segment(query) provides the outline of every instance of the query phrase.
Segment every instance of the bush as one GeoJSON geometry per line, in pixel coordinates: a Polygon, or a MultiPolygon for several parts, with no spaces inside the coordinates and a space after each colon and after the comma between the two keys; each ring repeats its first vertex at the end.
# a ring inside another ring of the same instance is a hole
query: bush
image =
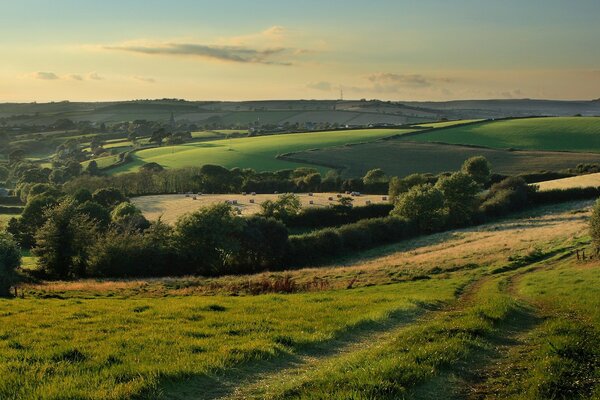
{"type": "Polygon", "coordinates": [[[262,271],[276,267],[282,262],[287,251],[288,239],[288,232],[286,227],[281,222],[271,218],[268,219],[260,216],[253,216],[244,220],[243,228],[238,238],[240,245],[238,252],[233,256],[228,268],[237,273],[249,273],[262,271]]]}
{"type": "Polygon", "coordinates": [[[10,289],[15,281],[15,270],[21,265],[21,253],[11,235],[6,232],[0,232],[0,297],[4,297],[10,295],[10,289]]]}
{"type": "Polygon", "coordinates": [[[464,162],[461,168],[461,172],[468,175],[476,182],[481,185],[485,185],[489,181],[491,172],[491,167],[489,163],[484,156],[476,156],[468,159],[464,162]]]}
{"type": "Polygon", "coordinates": [[[434,232],[440,229],[445,224],[444,205],[444,196],[441,190],[429,184],[412,187],[409,191],[399,196],[396,200],[394,209],[392,212],[393,215],[413,221],[417,224],[422,232],[434,232]]]}
{"type": "Polygon", "coordinates": [[[595,202],[590,219],[590,234],[593,242],[596,247],[600,249],[600,198],[595,202]]]}
{"type": "Polygon", "coordinates": [[[88,272],[89,276],[106,277],[145,277],[182,275],[188,272],[178,264],[172,242],[172,228],[159,221],[154,223],[144,232],[110,230],[95,242],[90,251],[90,257],[88,272]]]}
{"type": "Polygon", "coordinates": [[[202,274],[217,274],[224,271],[227,259],[239,249],[239,243],[238,238],[243,229],[243,220],[235,216],[231,205],[220,203],[183,216],[176,222],[174,236],[175,247],[180,258],[182,265],[189,273],[202,274]]]}
{"type": "Polygon", "coordinates": [[[523,209],[533,202],[533,196],[537,189],[535,186],[529,186],[522,178],[516,177],[509,177],[496,184],[492,185],[486,197],[480,207],[480,211],[484,214],[490,216],[501,216],[511,211],[515,211],[523,209]]]}
{"type": "Polygon", "coordinates": [[[372,204],[366,206],[350,207],[336,206],[323,208],[311,207],[303,209],[297,214],[288,217],[284,224],[290,228],[307,228],[311,229],[338,226],[345,224],[357,222],[357,221],[370,218],[378,218],[387,216],[393,208],[393,204],[372,204]]]}
{"type": "Polygon", "coordinates": [[[298,196],[293,194],[281,194],[275,201],[269,200],[264,201],[261,205],[261,215],[267,218],[274,218],[283,221],[285,221],[289,218],[299,213],[302,207],[301,202],[298,196]]]}

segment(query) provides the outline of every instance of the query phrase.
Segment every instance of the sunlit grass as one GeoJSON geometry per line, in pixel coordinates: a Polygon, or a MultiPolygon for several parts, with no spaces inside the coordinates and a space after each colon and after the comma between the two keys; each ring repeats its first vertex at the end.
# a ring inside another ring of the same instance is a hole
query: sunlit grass
{"type": "Polygon", "coordinates": [[[176,297],[121,300],[115,299],[24,299],[0,300],[0,399],[62,398],[125,399],[141,393],[151,398],[162,382],[228,368],[245,361],[270,357],[310,344],[330,340],[345,331],[378,321],[384,321],[393,313],[413,314],[419,310],[420,304],[449,301],[464,282],[464,278],[448,280],[429,280],[378,287],[301,294],[242,297],[176,297]]]}

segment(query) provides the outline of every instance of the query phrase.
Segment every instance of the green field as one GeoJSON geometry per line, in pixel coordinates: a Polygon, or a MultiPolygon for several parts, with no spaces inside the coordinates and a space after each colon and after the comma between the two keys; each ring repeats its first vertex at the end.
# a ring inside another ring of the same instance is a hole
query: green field
{"type": "Polygon", "coordinates": [[[533,150],[573,151],[600,152],[600,117],[554,117],[552,118],[535,118],[488,121],[470,125],[453,127],[441,130],[425,132],[421,135],[410,136],[410,141],[436,142],[482,146],[503,149],[511,148],[533,150]]]}
{"type": "MultiPolygon", "coordinates": [[[[283,161],[276,158],[279,154],[316,148],[371,141],[395,135],[411,132],[413,130],[381,129],[318,132],[251,137],[217,140],[208,142],[194,143],[141,150],[132,154],[133,161],[113,170],[112,173],[131,172],[136,170],[144,163],[155,162],[168,168],[174,168],[190,166],[200,166],[206,164],[215,164],[227,167],[253,168],[259,171],[293,168],[307,165],[305,164],[283,161]]],[[[321,166],[320,170],[326,170],[321,166]]]]}
{"type": "Polygon", "coordinates": [[[219,399],[335,399],[462,398],[466,392],[485,399],[491,392],[504,399],[597,398],[600,345],[600,295],[599,260],[577,261],[573,255],[574,248],[590,250],[587,223],[589,202],[578,202],[531,210],[518,217],[483,226],[417,238],[367,251],[324,268],[309,268],[286,272],[215,278],[194,277],[108,281],[96,280],[23,284],[24,297],[0,302],[0,399],[219,399]],[[250,294],[246,288],[284,279],[297,285],[293,293],[250,294]]]}
{"type": "Polygon", "coordinates": [[[422,123],[414,125],[412,125],[416,128],[444,128],[459,125],[482,121],[481,119],[470,119],[466,120],[459,120],[447,121],[427,123],[422,123]]]}
{"type": "MultiPolygon", "coordinates": [[[[390,176],[404,176],[414,173],[436,173],[458,170],[466,158],[482,155],[490,161],[494,172],[509,175],[547,170],[557,170],[573,168],[580,163],[600,163],[600,154],[590,153],[536,151],[509,151],[502,149],[481,148],[435,143],[413,142],[401,138],[349,146],[339,146],[311,151],[305,151],[292,154],[289,158],[298,162],[312,163],[316,165],[325,164],[335,166],[344,177],[364,176],[367,171],[376,168],[381,168],[390,176]]],[[[411,139],[418,138],[412,135],[411,139]]]]}
{"type": "Polygon", "coordinates": [[[0,399],[64,398],[125,399],[141,394],[146,398],[157,398],[160,387],[170,381],[217,372],[248,361],[274,357],[302,348],[332,341],[348,332],[381,323],[391,316],[409,318],[419,312],[423,306],[450,299],[461,282],[457,279],[450,283],[440,280],[415,282],[402,285],[318,293],[240,297],[217,296],[201,297],[141,298],[124,301],[107,298],[55,300],[31,299],[12,301],[0,300],[0,373],[3,378],[0,384],[0,399]]]}

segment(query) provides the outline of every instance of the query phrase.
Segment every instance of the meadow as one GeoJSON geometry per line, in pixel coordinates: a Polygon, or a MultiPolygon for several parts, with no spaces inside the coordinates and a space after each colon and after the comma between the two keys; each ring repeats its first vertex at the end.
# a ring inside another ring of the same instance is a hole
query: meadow
{"type": "Polygon", "coordinates": [[[431,142],[482,146],[500,149],[517,149],[563,151],[600,152],[600,117],[551,117],[549,118],[530,118],[489,121],[425,132],[420,135],[411,136],[410,141],[431,142]]]}
{"type": "Polygon", "coordinates": [[[436,122],[426,123],[420,123],[412,126],[418,128],[444,128],[477,122],[484,121],[481,119],[468,119],[464,120],[456,120],[436,122]]]}
{"type": "Polygon", "coordinates": [[[483,226],[430,235],[348,256],[328,265],[285,272],[215,278],[190,277],[143,280],[55,282],[26,284],[21,287],[24,297],[0,302],[0,397],[10,399],[82,398],[87,399],[272,398],[276,399],[355,398],[447,398],[451,396],[506,394],[500,398],[590,398],[598,365],[597,314],[600,285],[597,274],[598,260],[576,261],[574,249],[589,249],[587,201],[532,209],[508,219],[483,226]],[[277,292],[258,295],[245,291],[254,282],[277,292]],[[509,371],[520,367],[518,377],[509,379],[501,371],[509,371]],[[575,366],[577,381],[569,380],[567,368],[575,366]],[[526,397],[512,391],[519,385],[527,389],[526,397]],[[287,289],[267,283],[287,282],[287,289]]]}
{"type": "MultiPolygon", "coordinates": [[[[289,169],[308,165],[276,159],[278,155],[290,152],[333,146],[350,143],[359,143],[407,133],[414,130],[382,129],[367,129],[361,130],[318,132],[237,138],[191,143],[180,145],[140,150],[132,154],[132,161],[119,167],[112,169],[110,173],[119,173],[136,171],[141,165],[151,162],[155,162],[167,168],[173,168],[211,164],[221,165],[227,167],[252,168],[258,171],[289,169]]],[[[319,167],[323,172],[328,168],[319,167]]]]}
{"type": "Polygon", "coordinates": [[[291,154],[283,158],[299,162],[330,165],[339,170],[344,177],[364,176],[367,171],[374,168],[382,168],[389,176],[404,176],[414,173],[438,173],[457,170],[467,158],[481,155],[490,161],[494,172],[509,175],[545,170],[557,170],[573,168],[580,163],[600,163],[600,155],[595,153],[554,152],[546,151],[509,151],[501,149],[482,148],[434,143],[416,142],[420,134],[406,139],[396,138],[390,140],[354,145],[330,147],[322,149],[304,151],[291,154]]]}

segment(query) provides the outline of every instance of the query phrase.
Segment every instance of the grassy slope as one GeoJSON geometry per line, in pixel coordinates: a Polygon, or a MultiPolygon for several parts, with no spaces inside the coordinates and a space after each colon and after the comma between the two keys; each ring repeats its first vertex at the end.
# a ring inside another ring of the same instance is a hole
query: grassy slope
{"type": "Polygon", "coordinates": [[[409,140],[420,141],[475,145],[496,148],[514,148],[536,150],[583,151],[600,152],[600,118],[588,117],[562,117],[560,118],[535,118],[494,121],[427,132],[421,135],[412,136],[409,140]]]}
{"type": "Polygon", "coordinates": [[[133,161],[119,168],[115,168],[112,172],[117,173],[135,171],[146,162],[156,162],[166,167],[171,168],[190,166],[199,166],[205,164],[215,164],[227,167],[253,168],[257,170],[274,170],[299,167],[301,164],[277,160],[276,155],[284,153],[344,144],[375,140],[385,137],[410,132],[411,130],[376,129],[370,130],[336,131],[278,135],[218,140],[207,143],[191,143],[178,146],[169,146],[139,151],[133,155],[133,161]]]}
{"type": "MultiPolygon", "coordinates": [[[[330,290],[288,295],[224,296],[217,293],[245,293],[234,288],[259,277],[229,277],[207,280],[197,278],[143,282],[119,282],[86,286],[74,281],[26,289],[26,299],[0,300],[0,375],[0,398],[51,398],[55,396],[85,398],[131,398],[134,393],[144,392],[146,398],[159,398],[157,390],[169,398],[207,398],[229,394],[234,398],[402,398],[412,393],[417,398],[448,398],[468,384],[455,379],[481,365],[493,362],[498,343],[513,343],[507,327],[516,318],[530,318],[522,303],[529,302],[547,314],[548,324],[519,326],[533,341],[514,356],[500,354],[509,362],[525,362],[531,373],[509,379],[529,388],[555,388],[564,394],[566,368],[555,374],[548,373],[568,361],[569,354],[580,354],[581,326],[597,330],[599,320],[586,314],[598,304],[597,264],[575,263],[568,252],[586,242],[586,213],[576,212],[591,202],[580,202],[529,211],[518,218],[484,226],[434,235],[376,249],[327,268],[292,271],[288,274],[300,283],[324,278],[332,285],[330,290]],[[391,324],[384,333],[364,337],[363,345],[335,349],[332,339],[357,331],[363,332],[399,316],[406,322],[423,307],[431,309],[425,316],[408,325],[391,324]],[[539,362],[557,357],[543,341],[550,336],[555,347],[568,349],[553,363],[539,362]],[[300,354],[317,342],[324,351],[303,358],[300,354]],[[218,294],[211,296],[194,296],[195,290],[204,286],[218,294]],[[254,364],[252,360],[274,358],[273,364],[254,364]],[[560,307],[578,318],[562,319],[560,307]],[[355,290],[345,290],[350,279],[355,283],[355,290]],[[456,298],[469,280],[472,284],[456,298]],[[230,374],[245,375],[236,381],[230,374]],[[440,310],[440,300],[449,305],[440,310]],[[233,367],[241,364],[248,365],[248,369],[233,367]],[[572,323],[580,318],[585,324],[572,323]]],[[[510,392],[510,382],[484,381],[483,385],[510,392]]],[[[553,398],[534,391],[528,398],[553,398]]],[[[584,382],[592,382],[587,372],[579,368],[584,382]]]]}
{"type": "Polygon", "coordinates": [[[420,304],[450,300],[462,279],[411,282],[393,286],[290,295],[271,295],[248,297],[188,297],[150,298],[124,301],[108,299],[72,300],[44,299],[0,300],[0,386],[0,399],[63,398],[125,399],[140,393],[155,399],[156,390],[161,382],[228,368],[245,361],[275,356],[314,343],[328,341],[347,330],[389,318],[391,312],[408,316],[417,312],[420,304]]]}
{"type": "MultiPolygon", "coordinates": [[[[292,159],[309,163],[334,165],[341,169],[344,176],[363,176],[366,171],[375,168],[381,168],[391,176],[405,176],[412,173],[437,173],[458,170],[466,158],[483,154],[491,163],[495,173],[514,174],[544,170],[556,170],[575,167],[578,163],[600,163],[600,155],[595,153],[544,152],[534,151],[510,151],[497,149],[481,148],[434,143],[410,142],[401,138],[382,142],[367,143],[354,146],[341,146],[314,151],[306,151],[293,154],[292,159]]],[[[419,136],[412,136],[413,140],[419,136]]]]}
{"type": "Polygon", "coordinates": [[[414,125],[413,126],[417,128],[444,128],[452,126],[459,125],[481,121],[483,121],[480,119],[472,119],[468,120],[459,120],[439,122],[425,123],[418,124],[414,125]]]}

